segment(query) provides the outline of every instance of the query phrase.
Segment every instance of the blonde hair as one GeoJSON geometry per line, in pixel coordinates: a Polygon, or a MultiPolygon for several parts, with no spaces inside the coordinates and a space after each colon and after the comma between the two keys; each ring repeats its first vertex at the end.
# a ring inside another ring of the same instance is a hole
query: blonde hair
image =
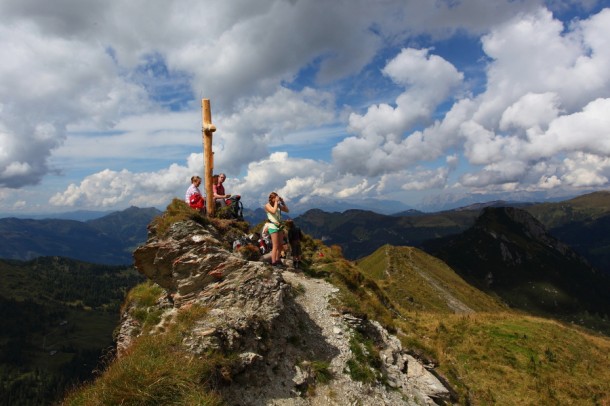
{"type": "Polygon", "coordinates": [[[191,183],[195,183],[197,180],[201,180],[201,178],[199,176],[195,175],[191,177],[191,183]]]}

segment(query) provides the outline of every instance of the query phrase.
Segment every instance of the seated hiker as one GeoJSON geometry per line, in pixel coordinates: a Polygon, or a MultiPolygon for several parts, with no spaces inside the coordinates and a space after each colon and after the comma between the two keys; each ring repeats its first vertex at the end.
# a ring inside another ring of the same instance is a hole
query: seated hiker
{"type": "Polygon", "coordinates": [[[214,175],[212,183],[213,187],[213,193],[216,203],[222,206],[227,205],[226,200],[232,196],[230,194],[226,194],[225,189],[223,184],[226,178],[226,176],[223,172],[218,175],[214,175]]]}
{"type": "Polygon", "coordinates": [[[185,201],[190,207],[199,211],[205,211],[205,200],[202,195],[199,189],[201,182],[201,178],[195,175],[191,177],[191,184],[187,190],[185,196],[185,201]]]}
{"type": "Polygon", "coordinates": [[[223,183],[226,178],[226,174],[222,173],[218,175],[214,175],[212,180],[214,197],[217,207],[221,207],[228,206],[231,218],[243,220],[243,205],[240,200],[241,196],[228,194],[225,191],[223,183]]]}
{"type": "Polygon", "coordinates": [[[287,220],[286,223],[288,237],[288,241],[290,245],[294,268],[298,269],[300,265],[301,259],[301,241],[303,238],[303,234],[300,228],[295,224],[293,220],[287,220]]]}

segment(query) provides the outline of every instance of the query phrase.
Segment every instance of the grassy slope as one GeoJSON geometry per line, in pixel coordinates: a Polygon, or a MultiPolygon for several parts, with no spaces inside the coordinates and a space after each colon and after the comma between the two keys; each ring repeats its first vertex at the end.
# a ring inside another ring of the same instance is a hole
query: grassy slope
{"type": "Polygon", "coordinates": [[[480,313],[464,316],[431,313],[409,314],[409,322],[398,322],[399,327],[409,336],[415,336],[422,340],[427,348],[431,348],[439,363],[439,370],[454,386],[459,394],[461,404],[486,405],[490,404],[507,405],[583,405],[606,404],[610,401],[610,341],[607,337],[595,336],[576,328],[548,320],[510,312],[480,313]]]}
{"type": "Polygon", "coordinates": [[[522,309],[541,316],[558,318],[609,333],[610,328],[603,315],[610,315],[610,305],[607,294],[610,284],[609,279],[596,271],[569,250],[564,250],[542,235],[536,237],[525,223],[514,220],[519,214],[511,209],[488,209],[482,214],[474,227],[457,236],[431,242],[426,247],[427,251],[445,261],[470,283],[487,292],[494,292],[513,308],[522,309]],[[487,283],[489,275],[493,283],[487,283]]]}
{"type": "Polygon", "coordinates": [[[416,310],[446,312],[451,312],[450,307],[444,297],[445,292],[460,301],[473,310],[480,311],[496,311],[506,308],[501,303],[468,284],[442,261],[416,248],[410,247],[397,247],[386,245],[367,257],[358,262],[359,268],[368,276],[374,279],[378,284],[386,292],[393,302],[408,310],[416,310]]]}
{"type": "Polygon", "coordinates": [[[603,191],[583,195],[566,201],[555,203],[547,203],[530,206],[524,209],[529,212],[549,229],[561,226],[571,222],[592,220],[610,214],[610,191],[603,191]]]}
{"type": "Polygon", "coordinates": [[[599,404],[610,401],[610,339],[592,334],[572,326],[507,310],[494,299],[468,285],[442,262],[414,248],[386,246],[358,263],[362,271],[377,281],[382,291],[396,303],[407,303],[400,308],[400,317],[395,318],[394,325],[401,332],[399,336],[406,347],[439,363],[438,369],[452,384],[459,394],[460,403],[516,405],[525,404],[599,404]],[[446,304],[429,298],[437,295],[416,275],[422,270],[441,282],[451,293],[478,312],[466,315],[449,314],[446,304]],[[404,297],[412,298],[405,302],[404,297]]]}
{"type": "Polygon", "coordinates": [[[544,204],[532,206],[526,209],[535,217],[544,224],[555,237],[571,246],[576,251],[587,258],[593,266],[610,276],[610,235],[608,231],[610,227],[610,192],[595,192],[563,202],[550,204],[544,204]]]}

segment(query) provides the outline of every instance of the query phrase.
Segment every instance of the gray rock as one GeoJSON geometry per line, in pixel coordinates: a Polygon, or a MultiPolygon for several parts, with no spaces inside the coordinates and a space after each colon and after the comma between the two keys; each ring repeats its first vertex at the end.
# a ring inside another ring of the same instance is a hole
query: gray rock
{"type": "MultiPolygon", "coordinates": [[[[149,333],[160,335],[175,318],[175,314],[191,306],[201,306],[208,311],[195,322],[190,331],[183,332],[183,345],[189,352],[201,357],[212,351],[221,351],[227,354],[238,354],[232,365],[221,372],[227,384],[220,389],[226,404],[243,404],[243,399],[248,399],[248,405],[316,405],[337,404],[397,405],[434,404],[434,399],[449,400],[449,392],[438,379],[414,358],[405,353],[399,340],[376,322],[341,313],[331,307],[329,300],[340,291],[326,281],[311,279],[300,273],[275,269],[265,262],[248,261],[228,250],[228,243],[213,226],[201,226],[191,220],[173,224],[164,238],[152,238],[133,253],[137,270],[164,289],[173,302],[163,299],[157,305],[163,311],[161,323],[149,333]],[[347,372],[347,363],[351,356],[350,339],[354,331],[363,331],[375,339],[383,364],[381,369],[387,378],[388,388],[380,382],[370,384],[353,381],[347,372]],[[318,380],[321,373],[326,377],[321,384],[318,380]],[[299,285],[298,294],[291,287],[299,285]]],[[[126,309],[119,329],[118,346],[123,354],[141,328],[126,309]]]]}

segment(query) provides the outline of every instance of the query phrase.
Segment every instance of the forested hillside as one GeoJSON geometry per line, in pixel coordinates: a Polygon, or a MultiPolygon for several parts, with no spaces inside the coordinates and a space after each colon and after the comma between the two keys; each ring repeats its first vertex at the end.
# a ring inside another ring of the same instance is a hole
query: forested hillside
{"type": "Polygon", "coordinates": [[[2,405],[42,405],[49,404],[61,397],[65,389],[76,383],[90,378],[100,362],[100,356],[113,349],[113,332],[119,320],[119,308],[127,291],[143,279],[134,269],[124,267],[97,265],[56,257],[43,257],[27,262],[12,260],[0,260],[0,341],[0,396],[2,405]]]}

